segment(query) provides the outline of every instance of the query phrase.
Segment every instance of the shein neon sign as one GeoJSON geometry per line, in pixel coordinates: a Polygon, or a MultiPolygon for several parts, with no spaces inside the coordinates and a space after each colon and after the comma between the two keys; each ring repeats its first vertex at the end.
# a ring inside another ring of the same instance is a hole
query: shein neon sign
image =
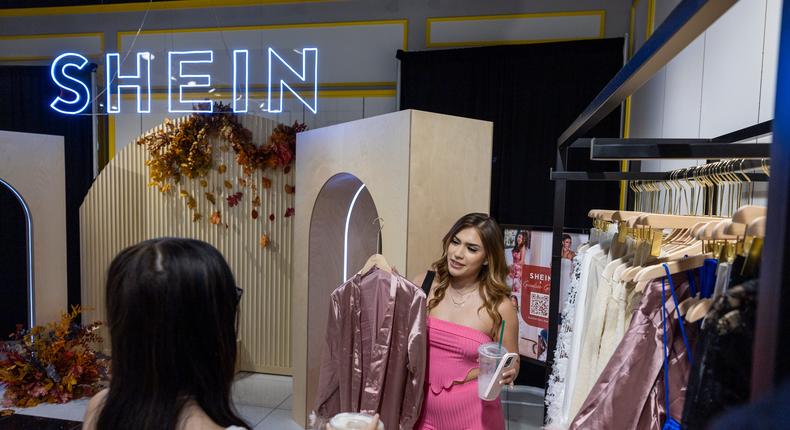
{"type": "MultiPolygon", "coordinates": [[[[272,48],[268,48],[268,85],[266,111],[273,113],[282,112],[283,94],[286,89],[312,112],[317,114],[318,86],[318,48],[306,48],[298,51],[302,58],[301,71],[295,69],[272,48]],[[288,83],[312,84],[310,96],[304,97],[288,83]]],[[[184,72],[184,65],[209,65],[214,63],[214,52],[210,50],[196,51],[172,51],[167,53],[167,70],[169,78],[167,82],[168,112],[213,112],[213,104],[203,99],[190,99],[185,90],[208,89],[212,87],[212,76],[208,74],[194,74],[184,72]]],[[[119,53],[106,53],[106,104],[108,113],[121,113],[121,89],[128,89],[136,92],[136,113],[151,113],[151,63],[153,56],[148,52],[137,52],[132,58],[136,58],[136,70],[122,72],[119,53]]],[[[65,114],[79,114],[87,108],[91,99],[89,86],[78,77],[74,76],[74,71],[82,71],[89,63],[88,59],[77,53],[64,53],[53,60],[50,71],[52,80],[61,90],[61,94],[50,103],[52,109],[65,114]]],[[[249,50],[233,50],[232,55],[233,65],[232,110],[239,113],[247,112],[249,104],[249,50]]]]}

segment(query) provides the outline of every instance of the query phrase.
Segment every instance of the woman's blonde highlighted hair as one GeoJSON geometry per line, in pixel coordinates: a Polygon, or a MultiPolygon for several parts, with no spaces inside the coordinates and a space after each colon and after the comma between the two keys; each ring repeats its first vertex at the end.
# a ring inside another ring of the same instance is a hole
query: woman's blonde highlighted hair
{"type": "Polygon", "coordinates": [[[438,284],[434,291],[434,297],[429,301],[428,306],[429,311],[437,306],[444,297],[450,282],[450,277],[447,260],[447,254],[449,246],[455,236],[461,231],[467,228],[474,228],[478,233],[481,239],[483,248],[486,254],[486,262],[481,269],[477,279],[482,289],[483,304],[478,310],[485,309],[494,323],[491,335],[493,339],[497,336],[502,317],[497,308],[503,300],[509,300],[510,290],[505,281],[508,271],[504,255],[503,234],[497,222],[487,214],[479,213],[471,213],[464,216],[457,221],[444,237],[442,243],[443,248],[442,257],[431,265],[436,272],[438,284]]]}

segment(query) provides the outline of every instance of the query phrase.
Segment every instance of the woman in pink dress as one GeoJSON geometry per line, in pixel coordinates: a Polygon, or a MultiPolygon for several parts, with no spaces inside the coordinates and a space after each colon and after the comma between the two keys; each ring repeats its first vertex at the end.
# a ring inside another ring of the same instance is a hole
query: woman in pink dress
{"type": "MultiPolygon", "coordinates": [[[[509,298],[510,292],[505,282],[508,272],[504,257],[504,247],[501,230],[494,219],[485,214],[473,213],[460,218],[443,239],[443,256],[433,264],[432,270],[415,279],[415,284],[430,288],[428,296],[428,359],[426,377],[426,392],[420,420],[415,428],[422,430],[501,430],[505,428],[500,400],[486,401],[479,399],[476,380],[479,372],[477,348],[482,344],[499,341],[500,324],[505,321],[505,329],[501,345],[509,351],[517,352],[518,323],[516,311],[509,298]]],[[[504,374],[499,384],[512,384],[520,369],[517,362],[515,367],[504,374]]]]}
{"type": "Polygon", "coordinates": [[[520,294],[521,284],[521,273],[524,262],[526,251],[529,247],[529,232],[521,230],[517,232],[516,243],[511,252],[512,256],[512,266],[511,264],[508,276],[512,279],[512,287],[513,293],[520,294]]]}

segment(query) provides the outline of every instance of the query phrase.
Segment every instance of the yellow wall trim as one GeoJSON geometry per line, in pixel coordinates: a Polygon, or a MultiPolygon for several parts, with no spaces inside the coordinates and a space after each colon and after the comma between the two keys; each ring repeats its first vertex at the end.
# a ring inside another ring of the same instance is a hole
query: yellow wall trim
{"type": "Polygon", "coordinates": [[[176,0],[172,1],[150,2],[137,2],[113,4],[72,6],[0,9],[0,17],[22,17],[52,15],[90,14],[109,13],[138,12],[149,10],[165,10],[236,7],[251,6],[261,6],[306,3],[318,3],[337,2],[343,0],[227,0],[221,3],[211,0],[176,0]]]}
{"type": "Polygon", "coordinates": [[[114,158],[116,145],[115,142],[116,129],[115,124],[115,118],[113,115],[109,115],[108,118],[108,162],[114,158]]]}
{"type": "Polygon", "coordinates": [[[651,36],[654,30],[655,18],[655,0],[649,0],[648,7],[648,14],[646,28],[646,40],[651,36]]]}
{"type": "MultiPolygon", "coordinates": [[[[626,98],[624,109],[623,134],[623,138],[630,138],[631,105],[631,96],[626,98]]],[[[620,181],[620,191],[619,210],[626,210],[628,183],[627,181],[620,181]]],[[[629,161],[623,160],[620,167],[621,172],[629,172],[629,161]]]]}

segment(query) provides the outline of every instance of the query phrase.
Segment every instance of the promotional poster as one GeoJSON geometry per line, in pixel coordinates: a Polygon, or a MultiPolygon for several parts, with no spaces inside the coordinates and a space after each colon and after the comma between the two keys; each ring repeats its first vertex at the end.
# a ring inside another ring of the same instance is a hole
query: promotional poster
{"type": "MultiPolygon", "coordinates": [[[[519,324],[519,352],[522,356],[545,362],[548,339],[551,272],[552,232],[537,230],[528,227],[506,226],[504,230],[505,257],[509,270],[507,281],[512,290],[511,299],[518,310],[519,324]]],[[[588,240],[588,235],[569,233],[563,235],[562,266],[561,270],[560,311],[562,310],[567,294],[573,268],[573,261],[577,247],[588,240]]]]}

